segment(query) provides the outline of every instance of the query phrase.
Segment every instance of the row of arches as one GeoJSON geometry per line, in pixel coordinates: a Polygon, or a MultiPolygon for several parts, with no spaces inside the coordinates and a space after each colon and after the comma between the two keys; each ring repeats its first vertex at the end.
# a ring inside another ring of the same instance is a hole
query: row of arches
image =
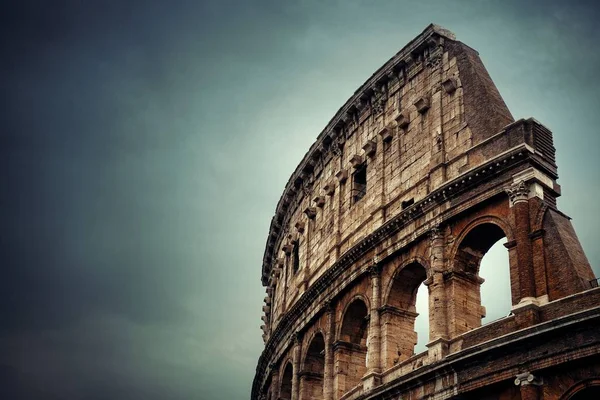
{"type": "MultiPolygon", "coordinates": [[[[511,293],[509,273],[508,251],[503,245],[507,239],[503,229],[499,225],[489,222],[476,225],[461,239],[456,249],[452,268],[472,277],[460,282],[461,294],[451,302],[463,319],[458,323],[463,325],[460,330],[465,331],[481,326],[482,323],[508,314],[511,306],[511,293]],[[481,290],[483,281],[480,272],[482,267],[488,270],[487,277],[492,284],[483,287],[490,290],[481,290]],[[491,312],[485,313],[480,305],[485,298],[491,312]],[[491,253],[491,257],[484,259],[486,253],[491,253]]],[[[425,283],[430,275],[427,262],[415,259],[398,267],[383,290],[380,311],[381,365],[385,370],[425,350],[431,331],[429,322],[431,318],[429,314],[430,304],[435,301],[425,283]]],[[[334,339],[335,366],[333,379],[336,392],[340,395],[360,383],[367,370],[367,356],[369,349],[370,299],[357,293],[347,304],[338,323],[334,339]]],[[[316,332],[309,341],[301,361],[301,369],[298,380],[303,399],[323,399],[326,341],[322,332],[316,332]]],[[[288,360],[280,379],[279,400],[291,400],[291,391],[294,374],[292,362],[288,360]]]]}

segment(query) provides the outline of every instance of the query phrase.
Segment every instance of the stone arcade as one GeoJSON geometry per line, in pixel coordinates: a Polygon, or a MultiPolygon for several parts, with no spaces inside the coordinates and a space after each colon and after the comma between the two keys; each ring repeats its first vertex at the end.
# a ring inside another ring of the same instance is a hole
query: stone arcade
{"type": "Polygon", "coordinates": [[[560,195],[552,133],[535,119],[514,120],[478,56],[477,52],[457,40],[451,32],[431,24],[367,80],[336,114],[317,139],[287,183],[271,223],[262,268],[262,284],[267,286],[262,327],[265,348],[259,360],[251,394],[253,400],[366,399],[567,399],[600,398],[600,289],[568,217],[557,209],[556,198],[560,195]],[[508,250],[512,308],[509,316],[482,326],[480,260],[495,242],[505,237],[508,250]],[[429,335],[426,353],[415,354],[415,292],[422,282],[429,288],[429,335]]]}

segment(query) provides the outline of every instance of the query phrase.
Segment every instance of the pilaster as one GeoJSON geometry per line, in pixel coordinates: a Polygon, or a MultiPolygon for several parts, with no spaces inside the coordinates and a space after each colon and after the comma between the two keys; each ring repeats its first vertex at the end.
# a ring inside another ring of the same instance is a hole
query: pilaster
{"type": "Polygon", "coordinates": [[[532,250],[531,241],[529,236],[530,232],[529,199],[529,186],[522,180],[505,189],[509,197],[510,206],[515,227],[514,238],[516,242],[516,246],[518,265],[519,293],[519,303],[536,297],[535,288],[535,280],[532,259],[532,250]]]}
{"type": "Polygon", "coordinates": [[[291,400],[299,400],[299,375],[300,369],[301,347],[302,335],[297,332],[294,336],[293,361],[292,391],[291,396],[291,400]]]}
{"type": "Polygon", "coordinates": [[[325,332],[325,357],[323,391],[324,400],[333,400],[334,388],[334,360],[333,343],[335,335],[335,308],[329,301],[326,306],[327,324],[325,332]]]}
{"type": "Polygon", "coordinates": [[[439,227],[434,227],[430,233],[430,245],[431,253],[430,255],[431,275],[425,282],[429,292],[429,339],[428,348],[429,358],[432,362],[440,360],[448,354],[448,348],[447,297],[445,280],[443,274],[445,267],[444,244],[444,236],[439,227]]]}
{"type": "Polygon", "coordinates": [[[369,272],[371,279],[371,286],[372,292],[369,327],[367,343],[368,347],[367,352],[367,372],[363,379],[363,386],[364,390],[369,390],[374,387],[379,385],[381,381],[381,331],[379,310],[380,304],[381,266],[375,265],[369,268],[369,272]]]}

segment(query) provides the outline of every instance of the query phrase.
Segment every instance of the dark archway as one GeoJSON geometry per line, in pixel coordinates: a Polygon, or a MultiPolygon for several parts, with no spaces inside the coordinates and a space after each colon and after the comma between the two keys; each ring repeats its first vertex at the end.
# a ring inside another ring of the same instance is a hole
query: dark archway
{"type": "Polygon", "coordinates": [[[587,380],[581,381],[574,385],[566,392],[560,397],[560,400],[595,400],[600,399],[600,378],[593,378],[587,380]]]}
{"type": "Polygon", "coordinates": [[[368,310],[366,304],[360,299],[355,299],[346,310],[344,316],[340,333],[340,340],[350,343],[358,345],[366,346],[366,342],[368,330],[368,310]]]}
{"type": "Polygon", "coordinates": [[[286,366],[282,377],[280,390],[279,395],[279,399],[284,400],[291,400],[292,389],[293,369],[292,365],[289,361],[286,366]]]}
{"type": "Polygon", "coordinates": [[[321,333],[317,333],[313,338],[308,348],[304,362],[304,368],[301,374],[301,384],[300,388],[302,399],[311,400],[319,400],[323,398],[323,386],[325,359],[325,343],[323,335],[321,333]]]}
{"type": "MultiPolygon", "coordinates": [[[[481,277],[480,270],[482,260],[488,251],[499,242],[505,241],[506,235],[502,228],[495,223],[485,222],[474,227],[463,237],[457,249],[453,262],[453,279],[450,280],[451,290],[454,296],[454,301],[449,303],[449,307],[455,309],[450,311],[450,315],[456,316],[450,323],[453,327],[449,330],[456,335],[482,326],[482,320],[486,315],[486,310],[481,301],[481,285],[486,281],[481,277]]],[[[486,271],[486,275],[493,285],[495,271],[486,271]]],[[[494,286],[496,299],[498,292],[503,292],[494,286]]],[[[504,273],[508,270],[510,275],[510,265],[506,265],[504,273]]],[[[510,296],[510,285],[505,291],[510,296]]],[[[506,316],[510,312],[510,308],[506,310],[506,316]]],[[[505,303],[511,303],[507,298],[505,303]]]]}
{"type": "Polygon", "coordinates": [[[335,344],[334,348],[335,370],[334,384],[337,389],[338,397],[360,383],[362,378],[366,372],[367,340],[369,324],[369,320],[368,307],[362,299],[356,297],[347,308],[343,316],[339,339],[335,344]]]}
{"type": "MultiPolygon", "coordinates": [[[[394,275],[382,314],[382,340],[383,346],[382,351],[386,369],[413,356],[415,352],[415,347],[418,341],[418,336],[415,330],[415,321],[418,315],[416,305],[417,294],[427,276],[425,268],[419,262],[412,262],[398,270],[394,275]]],[[[422,311],[427,311],[429,307],[423,307],[422,311]]],[[[426,341],[429,337],[421,338],[426,341]]],[[[423,316],[427,320],[428,314],[423,316]]]]}

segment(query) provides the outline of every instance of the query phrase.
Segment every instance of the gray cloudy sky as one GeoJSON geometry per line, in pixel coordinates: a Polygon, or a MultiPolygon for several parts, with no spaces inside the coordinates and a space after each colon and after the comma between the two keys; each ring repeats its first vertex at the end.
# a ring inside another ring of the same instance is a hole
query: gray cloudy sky
{"type": "MultiPolygon", "coordinates": [[[[2,274],[0,281],[0,398],[19,400],[112,399],[247,399],[262,343],[259,330],[263,290],[258,279],[269,222],[287,179],[321,129],[359,85],[431,21],[454,31],[459,39],[477,49],[515,117],[534,116],[554,131],[563,193],[559,205],[571,217],[597,275],[600,271],[599,188],[600,103],[598,10],[592,1],[359,1],[355,0],[253,1],[39,1],[4,1],[0,6],[0,66],[3,103],[0,113],[0,243],[2,274]]],[[[488,296],[487,308],[500,317],[507,310],[488,296]]],[[[488,283],[503,273],[489,266],[488,283]]]]}

